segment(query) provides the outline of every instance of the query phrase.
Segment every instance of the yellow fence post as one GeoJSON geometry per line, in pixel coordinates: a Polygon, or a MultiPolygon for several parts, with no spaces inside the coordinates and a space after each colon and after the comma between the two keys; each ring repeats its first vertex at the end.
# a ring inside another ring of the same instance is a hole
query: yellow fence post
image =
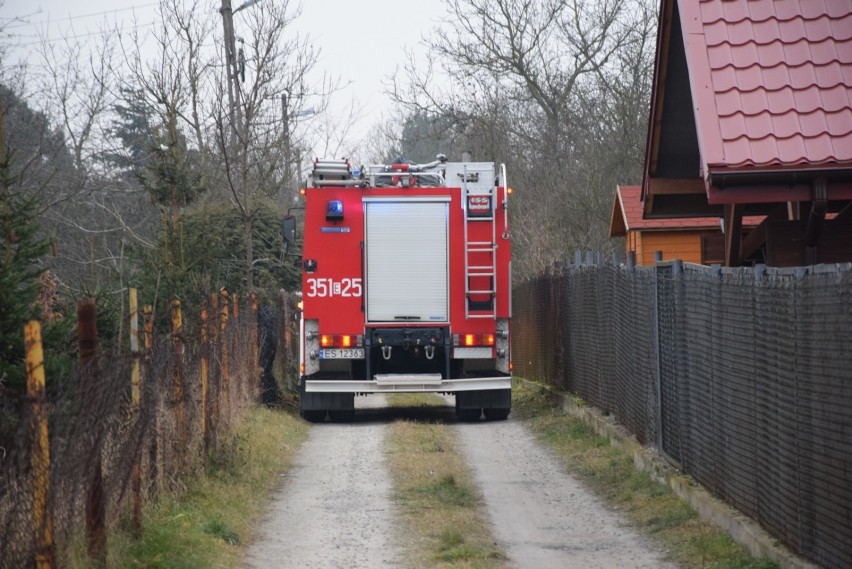
{"type": "Polygon", "coordinates": [[[201,422],[202,442],[206,452],[209,444],[208,425],[208,418],[209,366],[210,348],[208,338],[208,309],[206,299],[202,303],[200,319],[201,347],[201,362],[200,366],[201,384],[201,422]]]}
{"type": "Polygon", "coordinates": [[[180,299],[174,298],[170,304],[171,311],[172,337],[174,356],[173,379],[173,394],[175,405],[176,448],[178,463],[181,467],[185,453],[185,413],[184,402],[183,365],[182,316],[180,299]]]}
{"type": "Polygon", "coordinates": [[[31,434],[32,454],[31,458],[33,502],[33,520],[35,543],[35,569],[53,569],[54,563],[53,520],[50,505],[50,455],[47,412],[45,390],[45,377],[40,325],[38,321],[31,321],[25,325],[24,333],[26,350],[26,365],[28,394],[32,403],[32,417],[31,434]]]}
{"type": "Polygon", "coordinates": [[[229,296],[227,289],[222,288],[220,292],[221,300],[220,327],[221,353],[221,376],[222,382],[221,386],[222,394],[222,413],[226,416],[226,421],[230,419],[229,396],[229,355],[227,331],[229,316],[229,306],[228,302],[229,296]]]}
{"type": "MultiPolygon", "coordinates": [[[[140,384],[141,378],[141,357],[139,337],[139,319],[137,295],[137,289],[129,288],[130,344],[132,361],[131,380],[131,401],[135,419],[140,420],[139,414],[141,397],[141,388],[140,384]]],[[[135,460],[132,471],[131,486],[133,497],[133,529],[137,536],[141,535],[141,508],[142,504],[141,491],[141,453],[135,460]]]]}

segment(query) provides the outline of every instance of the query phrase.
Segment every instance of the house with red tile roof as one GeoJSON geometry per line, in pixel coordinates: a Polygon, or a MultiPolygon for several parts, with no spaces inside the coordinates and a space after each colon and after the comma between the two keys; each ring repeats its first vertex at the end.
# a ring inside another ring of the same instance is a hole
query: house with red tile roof
{"type": "Polygon", "coordinates": [[[852,3],[848,0],[662,0],[644,175],[640,197],[644,220],[715,218],[724,232],[724,264],[735,267],[747,259],[757,259],[775,267],[852,261],[852,3]],[[765,216],[760,224],[744,236],[743,217],[755,215],[765,216]]]}
{"type": "MultiPolygon", "coordinates": [[[[634,253],[636,264],[642,266],[653,266],[657,252],[661,253],[663,260],[677,259],[687,262],[709,265],[724,263],[724,240],[719,217],[703,217],[647,219],[643,215],[642,186],[617,186],[611,217],[609,234],[611,238],[624,236],[626,253],[634,253]]],[[[748,231],[760,224],[764,217],[760,216],[750,216],[743,219],[744,230],[748,231]]]]}

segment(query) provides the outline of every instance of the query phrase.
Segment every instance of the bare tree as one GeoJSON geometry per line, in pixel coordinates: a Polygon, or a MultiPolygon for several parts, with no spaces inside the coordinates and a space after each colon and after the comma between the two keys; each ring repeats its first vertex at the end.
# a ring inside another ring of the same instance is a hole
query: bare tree
{"type": "Polygon", "coordinates": [[[291,119],[300,115],[312,88],[307,75],[317,63],[318,51],[297,35],[290,35],[292,20],[299,15],[299,9],[288,1],[274,3],[261,2],[240,13],[242,17],[235,23],[236,33],[240,39],[243,67],[237,70],[235,113],[226,106],[225,86],[219,87],[214,116],[217,142],[224,169],[224,182],[229,191],[231,201],[243,221],[246,253],[245,278],[249,289],[254,287],[253,227],[260,208],[274,196],[278,195],[281,187],[289,182],[286,178],[292,158],[291,119]],[[286,102],[282,109],[282,96],[286,102]]]}
{"type": "Polygon", "coordinates": [[[612,249],[606,230],[615,183],[633,180],[641,165],[645,130],[653,46],[655,16],[648,0],[448,0],[451,23],[426,40],[434,61],[424,66],[409,64],[406,77],[397,77],[391,86],[391,95],[411,113],[430,112],[452,117],[458,129],[479,146],[477,156],[507,162],[511,184],[518,190],[512,202],[517,274],[522,277],[542,271],[572,248],[612,249]],[[433,75],[449,77],[444,82],[434,80],[433,75]],[[439,66],[441,73],[433,73],[433,65],[439,66]]]}

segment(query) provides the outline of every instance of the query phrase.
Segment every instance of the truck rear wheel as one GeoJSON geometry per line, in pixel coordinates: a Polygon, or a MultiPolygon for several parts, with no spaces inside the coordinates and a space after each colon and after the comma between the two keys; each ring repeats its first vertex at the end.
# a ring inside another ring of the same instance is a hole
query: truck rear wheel
{"type": "Polygon", "coordinates": [[[352,409],[347,409],[345,410],[329,410],[329,417],[332,422],[346,423],[354,421],[355,416],[355,411],[352,409]]]}
{"type": "Polygon", "coordinates": [[[312,423],[317,423],[324,422],[326,415],[326,410],[302,410],[300,414],[306,420],[312,423]]]}
{"type": "Polygon", "coordinates": [[[499,421],[506,420],[510,412],[510,408],[486,408],[483,410],[485,417],[485,419],[489,421],[499,421]]]}
{"type": "Polygon", "coordinates": [[[475,422],[479,420],[481,415],[482,410],[478,408],[457,408],[456,413],[457,419],[461,422],[475,422]]]}

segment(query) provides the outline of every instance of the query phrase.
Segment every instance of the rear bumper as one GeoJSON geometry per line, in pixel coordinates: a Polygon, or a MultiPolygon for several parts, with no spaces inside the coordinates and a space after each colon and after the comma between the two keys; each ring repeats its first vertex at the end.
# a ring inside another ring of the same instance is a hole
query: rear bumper
{"type": "Polygon", "coordinates": [[[319,380],[303,379],[305,393],[375,393],[458,392],[463,392],[489,390],[511,389],[512,376],[478,377],[474,378],[444,379],[438,374],[401,374],[399,375],[378,375],[376,380],[370,381],[343,380],[325,379],[319,380]]]}

